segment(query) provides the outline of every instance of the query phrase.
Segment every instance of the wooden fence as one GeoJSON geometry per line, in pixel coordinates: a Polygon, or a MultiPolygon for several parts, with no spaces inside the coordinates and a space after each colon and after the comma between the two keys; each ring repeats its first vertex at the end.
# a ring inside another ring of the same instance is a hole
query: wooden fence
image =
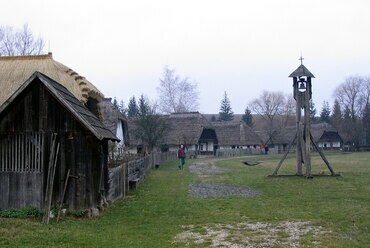
{"type": "Polygon", "coordinates": [[[126,195],[130,188],[130,182],[135,183],[135,184],[143,180],[149,171],[150,170],[157,167],[161,164],[165,162],[177,159],[176,152],[155,152],[157,153],[152,153],[146,157],[124,163],[117,166],[109,169],[109,185],[108,200],[113,201],[122,197],[126,195]]]}
{"type": "Polygon", "coordinates": [[[216,157],[227,157],[238,156],[253,155],[260,154],[261,152],[259,148],[247,148],[243,149],[218,149],[216,152],[216,157]]]}
{"type": "MultiPolygon", "coordinates": [[[[142,181],[150,170],[156,167],[165,162],[177,159],[176,152],[155,152],[157,153],[152,153],[146,157],[124,163],[117,166],[109,169],[109,185],[108,200],[113,201],[126,195],[130,188],[130,182],[136,183],[142,181]]],[[[261,154],[261,151],[259,149],[250,148],[246,149],[227,149],[217,150],[216,157],[240,156],[261,154]]],[[[195,155],[195,151],[187,152],[187,157],[191,157],[195,155]]]]}

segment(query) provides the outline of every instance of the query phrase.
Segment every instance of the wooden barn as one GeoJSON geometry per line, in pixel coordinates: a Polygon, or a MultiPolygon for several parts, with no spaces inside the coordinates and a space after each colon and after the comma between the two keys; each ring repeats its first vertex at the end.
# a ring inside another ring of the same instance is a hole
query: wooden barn
{"type": "Polygon", "coordinates": [[[109,140],[118,141],[117,137],[105,127],[95,114],[98,112],[97,104],[103,96],[94,86],[85,79],[63,65],[53,60],[51,54],[38,56],[0,57],[0,85],[2,90],[0,94],[0,208],[21,208],[27,206],[31,206],[43,209],[47,198],[51,199],[54,205],[64,202],[66,207],[71,210],[79,210],[97,207],[104,199],[108,184],[108,170],[107,165],[109,140]],[[30,73],[38,69],[48,74],[47,76],[39,72],[30,73]],[[68,170],[70,174],[67,187],[65,187],[68,170]],[[51,197],[45,192],[52,187],[51,197]]]}
{"type": "Polygon", "coordinates": [[[107,189],[107,160],[108,140],[118,140],[115,136],[80,102],[64,87],[41,73],[35,72],[0,108],[0,182],[1,186],[0,197],[0,208],[18,208],[29,206],[43,208],[47,184],[47,176],[52,166],[56,166],[55,176],[51,179],[53,183],[53,200],[55,204],[61,201],[68,169],[71,175],[65,196],[65,203],[69,209],[84,209],[96,207],[107,189]]]}

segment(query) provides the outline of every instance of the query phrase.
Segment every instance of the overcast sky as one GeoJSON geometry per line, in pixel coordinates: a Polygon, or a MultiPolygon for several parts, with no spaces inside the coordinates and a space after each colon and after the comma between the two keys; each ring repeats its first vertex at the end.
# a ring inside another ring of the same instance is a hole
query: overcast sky
{"type": "Polygon", "coordinates": [[[366,0],[221,0],[106,0],[102,1],[60,0],[0,0],[0,24],[21,28],[25,22],[36,36],[40,35],[46,43],[45,52],[51,51],[55,60],[59,61],[84,76],[102,91],[106,97],[116,97],[127,105],[129,98],[134,95],[138,98],[142,93],[154,101],[158,98],[157,91],[161,74],[165,65],[175,69],[178,75],[189,78],[197,82],[200,93],[200,113],[218,113],[224,91],[228,94],[234,113],[243,113],[249,102],[260,95],[263,90],[277,91],[292,94],[292,80],[287,76],[301,64],[298,59],[302,54],[305,59],[303,63],[316,77],[313,81],[313,99],[319,112],[325,99],[332,105],[334,89],[350,75],[370,76],[370,1],[366,0]]]}

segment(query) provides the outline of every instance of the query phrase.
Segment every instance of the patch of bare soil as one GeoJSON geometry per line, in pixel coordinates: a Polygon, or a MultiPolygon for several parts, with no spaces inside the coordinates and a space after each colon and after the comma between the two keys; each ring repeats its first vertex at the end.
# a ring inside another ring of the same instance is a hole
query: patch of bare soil
{"type": "Polygon", "coordinates": [[[183,226],[184,231],[178,234],[174,239],[174,243],[180,244],[184,247],[225,247],[242,248],[288,247],[292,248],[303,247],[300,243],[300,239],[306,235],[310,236],[310,243],[311,247],[320,247],[320,243],[316,241],[317,237],[328,233],[320,226],[314,226],[311,222],[297,221],[287,221],[274,224],[269,223],[257,222],[256,223],[244,222],[233,224],[217,224],[201,226],[197,226],[191,225],[187,226],[183,226]]]}

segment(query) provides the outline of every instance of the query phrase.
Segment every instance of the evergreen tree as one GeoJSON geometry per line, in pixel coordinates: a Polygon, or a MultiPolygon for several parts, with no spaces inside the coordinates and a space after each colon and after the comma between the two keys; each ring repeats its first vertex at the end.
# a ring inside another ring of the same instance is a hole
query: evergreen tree
{"type": "Polygon", "coordinates": [[[137,117],[139,113],[139,109],[137,104],[136,101],[135,96],[132,96],[129,101],[128,107],[127,114],[129,118],[137,117]]]}
{"type": "Polygon", "coordinates": [[[150,114],[151,114],[151,108],[148,99],[142,94],[139,99],[138,102],[139,109],[138,110],[138,115],[141,116],[146,116],[150,114]]]}
{"type": "Polygon", "coordinates": [[[312,99],[310,99],[310,117],[312,121],[315,121],[316,119],[316,115],[317,109],[316,111],[315,105],[312,99]]]}
{"type": "Polygon", "coordinates": [[[215,122],[217,120],[215,115],[212,115],[211,120],[211,122],[215,122]]]}
{"type": "Polygon", "coordinates": [[[328,102],[326,101],[324,101],[323,104],[320,115],[320,121],[329,123],[330,121],[330,107],[328,102]]]}
{"type": "Polygon", "coordinates": [[[253,117],[251,113],[251,112],[248,107],[245,109],[245,113],[242,117],[242,119],[248,126],[252,127],[253,125],[253,117]]]}
{"type": "Polygon", "coordinates": [[[335,100],[334,103],[332,113],[330,119],[330,123],[339,131],[342,124],[343,117],[340,105],[338,100],[335,100]]]}
{"type": "Polygon", "coordinates": [[[361,144],[362,134],[362,125],[361,121],[353,116],[352,112],[348,106],[347,106],[344,112],[343,116],[342,133],[344,136],[345,143],[349,144],[355,148],[357,150],[359,150],[360,142],[361,144]]]}
{"type": "Polygon", "coordinates": [[[233,120],[233,112],[232,110],[230,101],[227,95],[226,90],[224,93],[224,97],[221,102],[221,105],[219,115],[220,115],[219,118],[220,121],[229,121],[233,120]]]}

